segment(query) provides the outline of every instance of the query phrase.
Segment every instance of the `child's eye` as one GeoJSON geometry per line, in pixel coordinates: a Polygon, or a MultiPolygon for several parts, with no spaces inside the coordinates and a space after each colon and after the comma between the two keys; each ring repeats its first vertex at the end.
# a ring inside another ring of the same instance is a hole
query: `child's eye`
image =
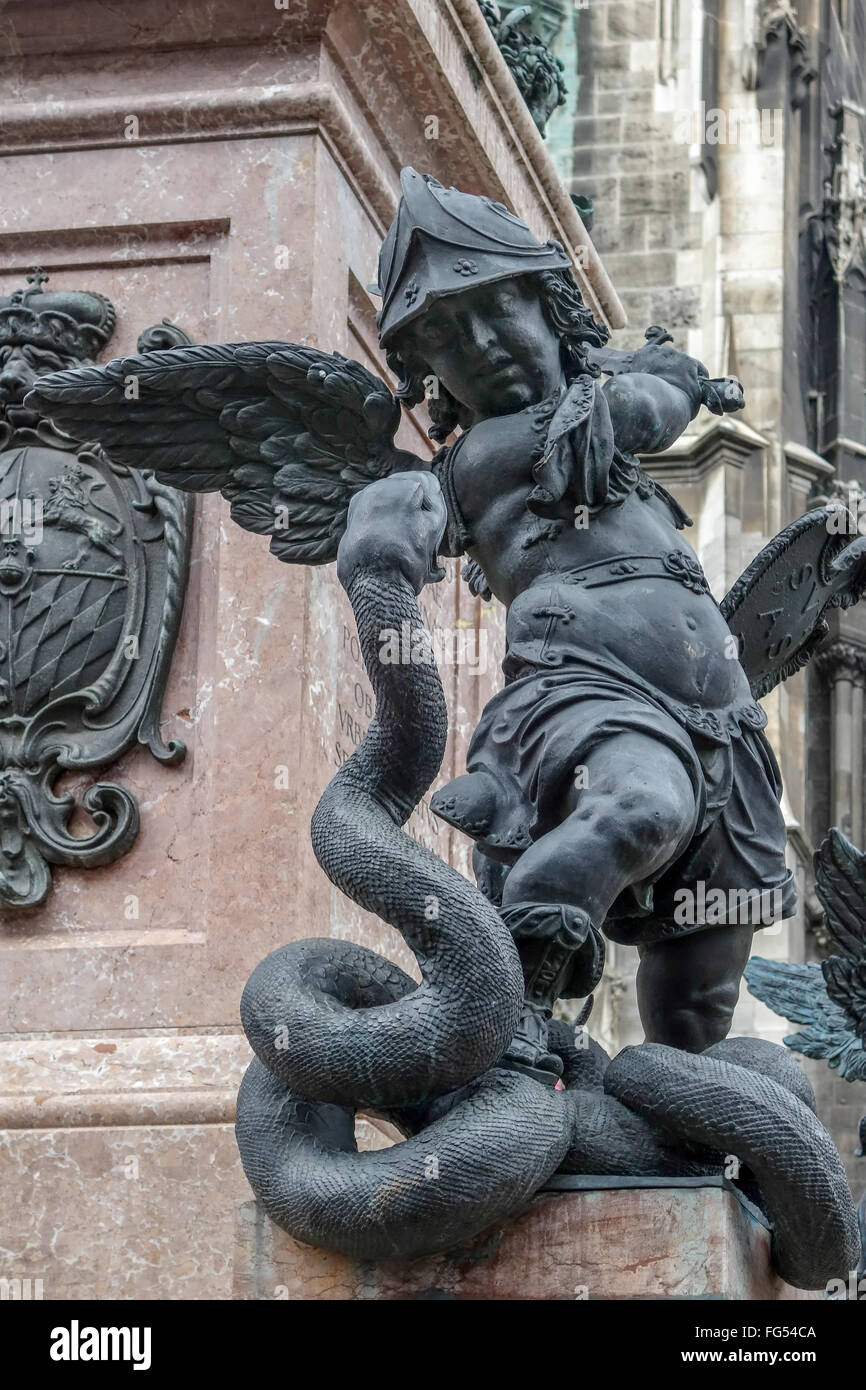
{"type": "Polygon", "coordinates": [[[440,345],[448,341],[450,326],[443,322],[435,322],[424,325],[421,335],[422,346],[425,340],[429,343],[440,345]]]}

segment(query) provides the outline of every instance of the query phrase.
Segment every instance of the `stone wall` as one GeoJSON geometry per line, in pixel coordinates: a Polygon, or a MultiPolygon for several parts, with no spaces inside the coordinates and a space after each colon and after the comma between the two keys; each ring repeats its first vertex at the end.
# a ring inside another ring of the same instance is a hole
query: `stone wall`
{"type": "MultiPolygon", "coordinates": [[[[822,182],[831,176],[827,144],[836,129],[827,112],[840,97],[860,91],[864,9],[857,0],[848,8],[848,32],[841,31],[835,5],[765,5],[756,0],[592,0],[577,9],[577,71],[565,74],[578,87],[571,146],[567,149],[561,113],[554,121],[555,152],[569,190],[595,199],[592,235],[627,310],[629,326],[612,336],[614,346],[637,346],[647,325],[663,324],[679,347],[702,359],[713,376],[733,372],[745,385],[746,411],[719,422],[702,413],[669,454],[643,462],[684,504],[696,523],[688,538],[700,554],[715,596],[720,599],[768,537],[827,493],[842,449],[820,451],[799,386],[804,360],[821,340],[831,353],[826,327],[802,345],[815,313],[802,258],[808,218],[822,215],[822,182]]],[[[861,607],[832,621],[842,668],[798,674],[767,698],[768,732],[782,768],[790,861],[802,892],[798,918],[756,936],[756,954],[799,961],[819,955],[810,855],[831,822],[863,834],[864,802],[862,730],[865,620],[861,607]]],[[[642,1038],[634,996],[635,952],[616,946],[591,1026],[605,1044],[616,1048],[642,1038]]],[[[856,1190],[862,1189],[866,1172],[853,1153],[864,1094],[810,1063],[821,1113],[834,1132],[856,1190]]],[[[790,1028],[743,989],[733,1029],[780,1040],[790,1028]]],[[[862,332],[854,327],[849,395],[857,403],[862,332]]],[[[839,475],[860,478],[854,454],[839,475]]],[[[860,292],[856,264],[849,299],[860,292]]]]}
{"type": "MultiPolygon", "coordinates": [[[[193,559],[183,627],[165,704],[165,736],[182,736],[190,750],[181,768],[158,767],[143,751],[130,754],[115,772],[142,806],[142,833],[126,858],[98,870],[59,869],[47,903],[0,921],[0,1165],[4,1195],[2,1275],[42,1279],[45,1298],[227,1298],[234,1208],[247,1193],[231,1130],[235,1092],[249,1053],[237,1023],[240,992],[255,963],[286,940],[311,935],[344,935],[409,961],[398,937],[333,891],[313,860],[307,828],[323,785],[363,735],[373,707],[350,614],[333,570],[280,567],[261,540],[235,527],[218,495],[197,499],[193,559]]],[[[0,237],[0,289],[18,288],[32,263],[43,265],[54,287],[95,289],[115,300],[119,321],[109,354],[134,350],[137,332],[167,315],[199,342],[271,338],[341,350],[380,370],[371,295],[380,240],[397,207],[400,166],[411,163],[463,188],[506,201],[544,237],[555,236],[569,249],[587,298],[599,316],[623,321],[616,297],[473,0],[394,0],[391,4],[217,0],[203,9],[145,0],[132,7],[11,1],[0,22],[0,163],[8,196],[0,237]]],[[[486,672],[456,666],[444,674],[452,731],[442,778],[460,767],[467,734],[496,681],[502,617],[472,597],[451,566],[451,579],[424,597],[436,624],[490,637],[486,672]]],[[[410,832],[465,869],[467,849],[421,805],[410,832]]],[[[404,423],[403,445],[428,452],[423,418],[404,423]]]]}

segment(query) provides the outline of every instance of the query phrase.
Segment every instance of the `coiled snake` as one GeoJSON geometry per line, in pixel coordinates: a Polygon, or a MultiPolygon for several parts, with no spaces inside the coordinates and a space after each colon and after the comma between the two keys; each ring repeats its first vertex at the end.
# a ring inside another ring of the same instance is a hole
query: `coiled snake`
{"type": "Polygon", "coordinates": [[[524,983],[516,948],[496,911],[474,886],[401,829],[440,768],[448,715],[434,661],[386,665],[380,659],[382,632],[424,629],[416,597],[434,569],[446,514],[437,483],[429,473],[397,473],[356,494],[337,567],[355,614],[364,662],[376,695],[376,711],[365,739],[328,785],[312,819],[313,850],[328,877],[348,896],[398,929],[418,960],[422,984],[369,949],[333,939],[305,940],[278,949],[257,967],[242,994],[242,1022],[255,1054],[238,1096],[236,1135],[246,1176],[269,1217],[301,1241],[365,1259],[412,1258],[452,1247],[523,1206],[555,1171],[631,1175],[720,1173],[725,1155],[736,1155],[773,1226],[775,1267],[791,1284],[813,1289],[856,1267],[859,1242],[851,1194],[832,1141],[815,1116],[808,1081],[784,1048],[747,1039],[730,1039],[697,1056],[652,1043],[626,1049],[611,1062],[596,1044],[578,1050],[567,1025],[553,1027],[550,1040],[565,1062],[565,1091],[556,1091],[517,1071],[497,1067],[517,1026],[524,983]],[[376,1152],[356,1152],[353,1118],[358,1110],[386,1117],[407,1136],[404,1142],[376,1152]]]}

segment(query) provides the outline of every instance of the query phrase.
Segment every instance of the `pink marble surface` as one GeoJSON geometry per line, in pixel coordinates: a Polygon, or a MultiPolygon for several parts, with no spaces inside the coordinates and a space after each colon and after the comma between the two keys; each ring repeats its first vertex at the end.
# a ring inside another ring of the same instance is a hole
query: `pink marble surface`
{"type": "MultiPolygon", "coordinates": [[[[0,1091],[1,1274],[43,1277],[47,1297],[228,1297],[234,1207],[245,1191],[230,1130],[234,1091],[248,1053],[238,1028],[239,993],[256,962],[281,943],[304,935],[346,935],[409,961],[397,936],[333,891],[314,862],[307,828],[318,794],[370,720],[370,688],[358,662],[352,617],[331,568],[313,571],[279,566],[260,539],[237,529],[217,496],[197,500],[192,568],[183,624],[164,707],[163,736],[184,738],[190,752],[180,768],[164,768],[138,749],[110,771],[140,801],[142,833],[124,860],[98,870],[59,869],[45,906],[0,917],[0,1091]],[[126,1156],[139,1157],[138,1177],[126,1177],[126,1156]]],[[[369,285],[383,232],[394,211],[404,162],[508,201],[544,235],[557,235],[576,255],[586,236],[522,107],[508,110],[509,79],[495,47],[470,62],[466,1],[395,0],[391,5],[294,0],[290,8],[216,0],[194,7],[144,0],[131,7],[76,0],[59,5],[10,0],[0,16],[0,174],[8,191],[0,232],[0,292],[17,288],[34,262],[46,267],[53,287],[98,289],[118,306],[118,328],[105,356],[133,350],[139,331],[167,315],[204,343],[270,337],[335,348],[377,363],[369,285]],[[424,136],[430,111],[442,117],[439,140],[424,136]]],[[[442,777],[459,770],[469,730],[495,682],[501,616],[473,599],[453,577],[424,599],[437,623],[489,627],[491,662],[483,677],[457,667],[445,674],[452,729],[442,777]]],[[[420,807],[411,832],[466,869],[466,844],[420,807]]],[[[576,269],[591,300],[619,312],[601,265],[593,258],[576,269]]],[[[424,451],[423,422],[405,423],[402,443],[424,451]]]]}
{"type": "Polygon", "coordinates": [[[457,1250],[411,1262],[360,1262],[301,1244],[272,1224],[253,1201],[238,1209],[234,1262],[233,1296],[242,1300],[393,1300],[434,1295],[457,1300],[554,1301],[672,1299],[785,1300],[821,1297],[791,1288],[773,1273],[769,1264],[769,1235],[728,1191],[710,1188],[638,1188],[540,1194],[517,1218],[495,1224],[457,1250]]]}

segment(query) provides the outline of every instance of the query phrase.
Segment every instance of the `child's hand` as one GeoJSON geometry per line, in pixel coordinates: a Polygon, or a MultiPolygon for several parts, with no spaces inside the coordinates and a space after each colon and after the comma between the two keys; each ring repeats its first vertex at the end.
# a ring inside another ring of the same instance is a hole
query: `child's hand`
{"type": "Polygon", "coordinates": [[[742,385],[735,377],[711,379],[704,364],[673,347],[670,335],[660,328],[654,327],[647,330],[648,345],[632,353],[628,373],[647,373],[663,380],[683,391],[690,403],[692,419],[702,404],[713,414],[720,415],[743,409],[745,403],[742,385]]]}
{"type": "Polygon", "coordinates": [[[705,388],[709,379],[707,368],[700,362],[666,343],[651,342],[634,353],[628,370],[629,374],[644,373],[656,377],[681,390],[688,398],[693,418],[704,401],[705,388]]]}
{"type": "Polygon", "coordinates": [[[703,391],[702,402],[710,412],[719,415],[732,412],[743,408],[745,404],[743,387],[736,377],[727,377],[719,379],[708,379],[703,382],[703,391]]]}

